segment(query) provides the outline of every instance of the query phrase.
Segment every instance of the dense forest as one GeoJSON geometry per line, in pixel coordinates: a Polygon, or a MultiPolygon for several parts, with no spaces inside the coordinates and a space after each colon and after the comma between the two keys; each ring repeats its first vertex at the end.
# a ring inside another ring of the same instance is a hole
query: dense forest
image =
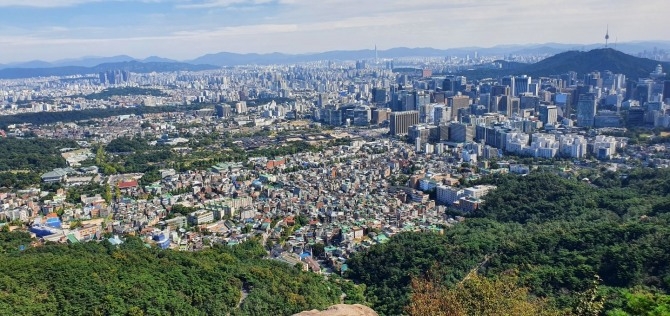
{"type": "Polygon", "coordinates": [[[26,233],[0,232],[0,251],[4,252],[0,261],[0,314],[7,315],[287,315],[316,308],[323,308],[339,302],[343,291],[355,291],[354,287],[339,279],[326,280],[321,276],[275,261],[261,258],[266,254],[259,242],[251,241],[233,247],[221,246],[195,253],[188,252],[164,251],[154,248],[147,248],[139,238],[131,237],[118,247],[106,242],[69,245],[48,245],[20,251],[18,247],[30,241],[26,233]]]}
{"type": "Polygon", "coordinates": [[[169,112],[184,112],[214,107],[212,104],[200,103],[178,106],[162,106],[148,107],[144,106],[130,107],[122,107],[106,109],[90,109],[73,111],[26,113],[0,116],[0,128],[6,128],[8,125],[29,123],[35,125],[53,124],[59,122],[73,122],[85,120],[105,118],[122,115],[129,115],[131,114],[138,115],[169,112]]]}
{"type": "Polygon", "coordinates": [[[374,309],[384,315],[399,315],[410,302],[410,285],[412,278],[420,276],[436,265],[440,283],[447,287],[455,287],[474,267],[487,277],[495,277],[511,270],[518,270],[520,284],[528,288],[532,295],[547,299],[551,306],[561,309],[573,309],[579,301],[577,294],[587,290],[595,277],[601,278],[598,294],[605,298],[604,309],[612,315],[627,315],[625,310],[631,310],[627,298],[657,297],[668,304],[666,293],[670,290],[670,218],[670,170],[640,170],[622,173],[606,172],[600,176],[594,176],[592,184],[547,173],[534,173],[524,177],[505,175],[488,178],[484,182],[496,184],[499,188],[488,195],[482,208],[464,222],[446,230],[445,235],[429,234],[401,234],[393,237],[389,243],[372,247],[369,251],[357,254],[349,260],[350,278],[367,286],[367,296],[374,309]]]}
{"type": "MultiPolygon", "coordinates": [[[[53,124],[59,122],[74,122],[86,120],[112,117],[122,115],[137,115],[172,112],[183,112],[192,111],[209,108],[213,108],[214,104],[210,103],[194,103],[187,105],[180,105],[123,107],[104,109],[89,109],[73,111],[48,112],[26,113],[0,116],[0,129],[4,129],[8,126],[14,124],[23,124],[27,123],[35,125],[53,124]]],[[[264,104],[274,101],[280,103],[294,101],[293,99],[283,98],[265,98],[249,101],[248,106],[254,106],[264,104]]],[[[123,92],[113,91],[106,94],[106,97],[123,92]]],[[[151,91],[150,95],[156,95],[163,92],[157,91],[151,91]]],[[[100,95],[96,97],[105,97],[105,95],[100,95]]],[[[145,96],[146,92],[141,94],[145,96]]]]}
{"type": "Polygon", "coordinates": [[[19,170],[28,170],[47,171],[57,167],[66,167],[66,162],[60,153],[60,149],[65,148],[78,148],[76,142],[68,140],[54,140],[34,138],[28,139],[6,138],[0,138],[0,171],[19,170]]]}
{"type": "Polygon", "coordinates": [[[168,95],[158,89],[149,88],[127,87],[123,87],[119,88],[109,88],[97,93],[93,93],[83,97],[89,100],[106,100],[114,96],[142,96],[146,95],[149,96],[153,96],[160,97],[168,95]]]}
{"type": "Polygon", "coordinates": [[[78,148],[77,144],[73,141],[67,140],[51,140],[34,138],[28,139],[6,138],[0,138],[0,187],[15,188],[23,189],[40,183],[42,173],[52,170],[52,169],[66,166],[66,161],[60,154],[60,149],[65,148],[78,148]]]}

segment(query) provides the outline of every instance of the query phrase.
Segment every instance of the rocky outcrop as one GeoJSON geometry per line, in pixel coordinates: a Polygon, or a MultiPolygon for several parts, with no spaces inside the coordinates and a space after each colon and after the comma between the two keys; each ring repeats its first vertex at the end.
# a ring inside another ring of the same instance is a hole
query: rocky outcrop
{"type": "Polygon", "coordinates": [[[337,304],[339,305],[334,305],[323,311],[314,310],[310,311],[305,311],[292,316],[379,316],[376,312],[370,308],[366,306],[358,304],[351,305],[343,304],[337,304]]]}

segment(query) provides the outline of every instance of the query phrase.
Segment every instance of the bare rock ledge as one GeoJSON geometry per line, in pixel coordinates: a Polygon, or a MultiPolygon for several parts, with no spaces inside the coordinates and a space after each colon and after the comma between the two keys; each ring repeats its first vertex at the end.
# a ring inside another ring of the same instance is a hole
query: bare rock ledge
{"type": "Polygon", "coordinates": [[[339,305],[334,305],[323,311],[314,310],[301,312],[292,316],[379,316],[376,312],[370,308],[366,306],[358,304],[351,305],[343,304],[337,304],[339,305]]]}

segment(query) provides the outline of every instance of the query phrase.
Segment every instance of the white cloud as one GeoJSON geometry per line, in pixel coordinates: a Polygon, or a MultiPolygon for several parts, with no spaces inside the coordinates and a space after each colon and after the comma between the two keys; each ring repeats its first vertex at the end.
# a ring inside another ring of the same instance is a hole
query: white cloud
{"type": "Polygon", "coordinates": [[[44,8],[61,7],[65,7],[77,5],[85,3],[95,2],[99,2],[101,0],[0,0],[0,7],[35,7],[44,8]]]}
{"type": "MultiPolygon", "coordinates": [[[[128,54],[139,57],[153,55],[185,59],[219,51],[300,53],[341,49],[356,49],[378,45],[380,49],[400,46],[441,48],[475,46],[488,47],[503,44],[558,42],[571,43],[592,43],[602,41],[605,25],[609,24],[611,38],[618,37],[619,42],[637,40],[670,39],[664,27],[665,13],[670,11],[670,1],[654,0],[643,5],[614,0],[566,0],[557,4],[554,0],[534,0],[531,5],[527,0],[513,2],[498,0],[323,0],[159,0],[175,4],[175,8],[190,9],[161,12],[157,17],[133,20],[142,22],[135,25],[96,26],[69,23],[66,28],[56,25],[15,31],[9,26],[0,26],[0,61],[38,58],[49,59],[96,55],[128,54]],[[242,13],[238,10],[255,10],[242,13]],[[267,3],[279,4],[265,7],[267,3]]],[[[143,1],[136,0],[0,0],[0,7],[18,3],[39,7],[75,5],[94,1],[143,1]]]]}
{"type": "Polygon", "coordinates": [[[47,8],[70,7],[90,3],[96,3],[108,1],[131,1],[149,3],[165,2],[161,0],[0,0],[0,7],[24,7],[47,8]]]}
{"type": "Polygon", "coordinates": [[[209,1],[190,3],[177,5],[177,8],[190,9],[201,9],[223,7],[227,7],[235,5],[246,5],[250,6],[259,5],[265,4],[273,2],[272,0],[207,0],[209,1]]]}

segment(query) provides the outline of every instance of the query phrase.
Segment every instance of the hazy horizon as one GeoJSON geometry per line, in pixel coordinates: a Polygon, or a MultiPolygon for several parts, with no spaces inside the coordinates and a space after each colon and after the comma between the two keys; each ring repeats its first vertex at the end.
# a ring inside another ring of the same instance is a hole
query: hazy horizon
{"type": "Polygon", "coordinates": [[[372,1],[330,0],[313,1],[309,0],[0,0],[0,46],[0,64],[36,60],[52,61],[90,56],[107,56],[127,55],[137,58],[156,56],[178,60],[189,60],[205,54],[218,52],[299,54],[337,50],[373,49],[375,43],[380,50],[396,47],[430,47],[440,49],[468,47],[492,47],[500,45],[521,45],[536,43],[567,43],[575,45],[587,45],[602,42],[609,25],[610,42],[669,41],[670,34],[664,30],[665,12],[670,12],[670,2],[659,0],[635,3],[618,0],[568,0],[557,3],[547,0],[509,2],[500,0],[487,0],[476,2],[461,0],[372,1]]]}

